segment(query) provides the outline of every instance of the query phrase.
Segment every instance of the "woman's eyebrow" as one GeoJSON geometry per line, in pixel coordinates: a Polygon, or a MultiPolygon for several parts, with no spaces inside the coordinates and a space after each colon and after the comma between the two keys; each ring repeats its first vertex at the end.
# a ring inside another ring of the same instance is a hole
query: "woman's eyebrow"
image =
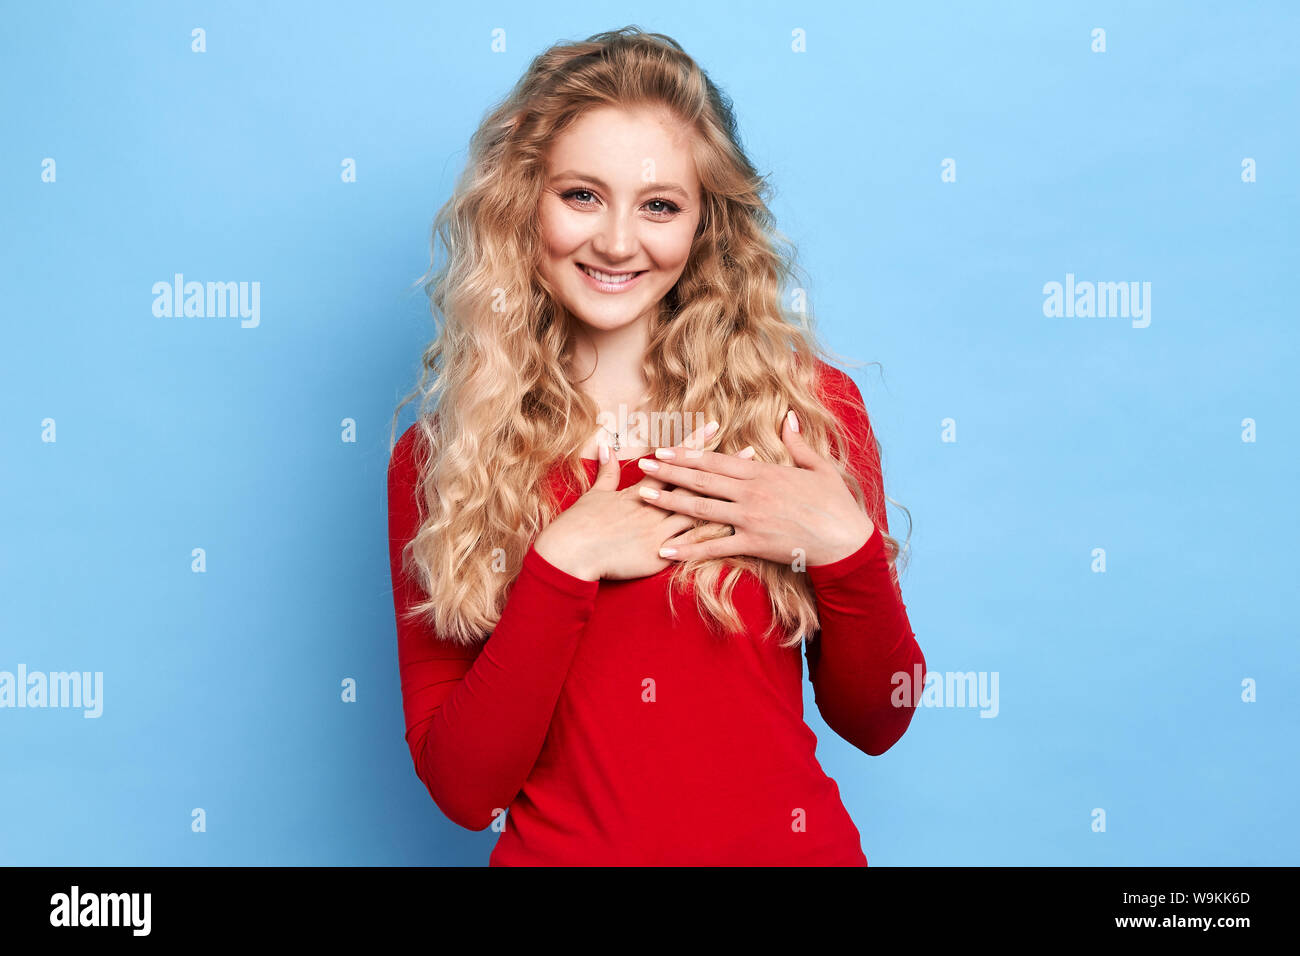
{"type": "MultiPolygon", "coordinates": [[[[679,184],[668,182],[662,183],[648,183],[641,187],[638,194],[643,194],[649,192],[675,191],[688,198],[690,194],[679,184]]],[[[570,170],[555,174],[551,180],[568,179],[575,179],[589,181],[603,189],[609,190],[608,185],[593,175],[570,170]]]]}

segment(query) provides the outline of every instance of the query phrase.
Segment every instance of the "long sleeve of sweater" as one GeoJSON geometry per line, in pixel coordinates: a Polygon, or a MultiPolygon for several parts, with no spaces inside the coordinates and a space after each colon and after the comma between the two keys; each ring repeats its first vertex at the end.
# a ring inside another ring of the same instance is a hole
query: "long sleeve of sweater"
{"type": "Polygon", "coordinates": [[[565,677],[594,604],[599,582],[576,578],[550,564],[530,546],[495,629],[485,643],[468,648],[441,639],[426,622],[408,619],[407,610],[423,596],[413,572],[404,568],[404,549],[419,529],[415,443],[421,440],[414,425],[398,441],[388,467],[389,540],[401,688],[407,741],[417,774],[438,807],[455,823],[472,830],[483,830],[513,801],[539,756],[565,677]]]}
{"type": "Polygon", "coordinates": [[[868,514],[875,528],[859,551],[831,564],[807,567],[818,606],[821,630],[805,647],[817,708],[830,729],[869,755],[880,755],[889,749],[906,731],[919,701],[926,661],[911,629],[896,569],[888,563],[881,533],[888,531],[879,454],[867,412],[856,384],[842,371],[824,365],[823,397],[845,430],[851,450],[849,466],[862,485],[867,498],[868,514]],[[900,684],[895,675],[907,675],[900,684]]]}

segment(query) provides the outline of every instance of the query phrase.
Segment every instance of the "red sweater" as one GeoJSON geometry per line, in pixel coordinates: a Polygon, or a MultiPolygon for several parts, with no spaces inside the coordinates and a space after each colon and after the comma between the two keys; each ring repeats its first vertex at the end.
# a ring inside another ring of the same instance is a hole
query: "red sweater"
{"type": "MultiPolygon", "coordinates": [[[[666,600],[669,569],[637,580],[586,581],[559,570],[529,547],[494,632],[472,650],[441,641],[427,625],[404,622],[401,614],[420,596],[415,578],[401,572],[401,550],[416,532],[414,425],[398,441],[388,471],[389,528],[400,676],[407,740],[417,774],[445,816],[465,828],[483,830],[509,808],[488,865],[866,865],[858,831],[815,755],[816,736],[804,721],[800,647],[781,649],[775,636],[758,640],[772,619],[764,590],[755,575],[744,573],[732,596],[749,633],[720,640],[708,632],[690,593],[675,595],[679,619],[673,623],[666,600]]],[[[883,495],[876,494],[869,515],[877,528],[859,551],[832,564],[807,567],[820,615],[820,634],[805,646],[817,706],[827,725],[866,754],[881,755],[902,736],[914,711],[891,705],[891,674],[924,675],[925,660],[912,632],[894,568],[887,564],[880,532],[887,529],[883,495]]],[[[858,388],[843,372],[821,363],[822,400],[850,432],[853,471],[862,478],[881,469],[858,388]]],[[[623,463],[620,489],[640,481],[643,474],[633,458],[623,463]]],[[[568,488],[561,500],[566,509],[578,496],[568,488]]],[[[587,474],[594,478],[598,462],[586,459],[587,474]]]]}

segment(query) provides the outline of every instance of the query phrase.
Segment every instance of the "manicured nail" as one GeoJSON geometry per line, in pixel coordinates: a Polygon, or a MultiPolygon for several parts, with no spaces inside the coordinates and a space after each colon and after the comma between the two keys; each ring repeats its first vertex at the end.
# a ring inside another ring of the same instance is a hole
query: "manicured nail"
{"type": "Polygon", "coordinates": [[[640,494],[644,497],[652,499],[657,499],[661,496],[657,490],[647,487],[642,487],[640,490],[640,494]]]}
{"type": "Polygon", "coordinates": [[[719,426],[718,421],[713,421],[706,425],[703,431],[703,437],[707,438],[711,437],[718,430],[719,426]]]}
{"type": "Polygon", "coordinates": [[[662,557],[671,557],[677,554],[677,549],[675,548],[668,547],[659,549],[659,555],[662,557]]]}
{"type": "Polygon", "coordinates": [[[602,442],[599,447],[599,455],[600,461],[603,465],[608,462],[609,454],[609,448],[602,442]]]}
{"type": "Polygon", "coordinates": [[[658,471],[661,466],[656,462],[649,459],[639,459],[638,463],[643,470],[651,472],[658,471]]]}
{"type": "Polygon", "coordinates": [[[657,458],[668,460],[674,459],[676,456],[674,451],[670,448],[661,448],[663,447],[655,449],[655,454],[657,458]]]}
{"type": "Polygon", "coordinates": [[[753,446],[749,444],[745,449],[738,453],[737,457],[744,458],[751,458],[755,453],[753,446]]]}
{"type": "Polygon", "coordinates": [[[787,417],[790,425],[794,432],[799,432],[799,424],[794,412],[793,409],[789,409],[787,417]]]}

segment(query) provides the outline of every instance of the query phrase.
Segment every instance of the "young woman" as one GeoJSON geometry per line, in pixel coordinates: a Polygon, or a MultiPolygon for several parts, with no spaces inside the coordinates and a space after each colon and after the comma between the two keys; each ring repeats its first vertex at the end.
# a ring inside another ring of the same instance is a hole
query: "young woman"
{"type": "Polygon", "coordinates": [[[895,566],[900,545],[888,534],[878,448],[859,391],[780,301],[794,258],[778,250],[764,183],[741,149],[729,101],[671,38],[627,28],[545,51],[475,133],[466,171],[434,224],[430,298],[442,325],[424,357],[418,419],[393,446],[388,478],[390,547],[406,737],[417,772],[437,806],[461,827],[500,830],[490,865],[866,865],[858,831],[815,755],[816,738],[803,719],[801,647],[805,647],[817,705],[827,724],[862,751],[881,755],[905,733],[913,711],[925,664],[909,624],[895,566]],[[439,235],[449,256],[436,266],[439,235]]]}

